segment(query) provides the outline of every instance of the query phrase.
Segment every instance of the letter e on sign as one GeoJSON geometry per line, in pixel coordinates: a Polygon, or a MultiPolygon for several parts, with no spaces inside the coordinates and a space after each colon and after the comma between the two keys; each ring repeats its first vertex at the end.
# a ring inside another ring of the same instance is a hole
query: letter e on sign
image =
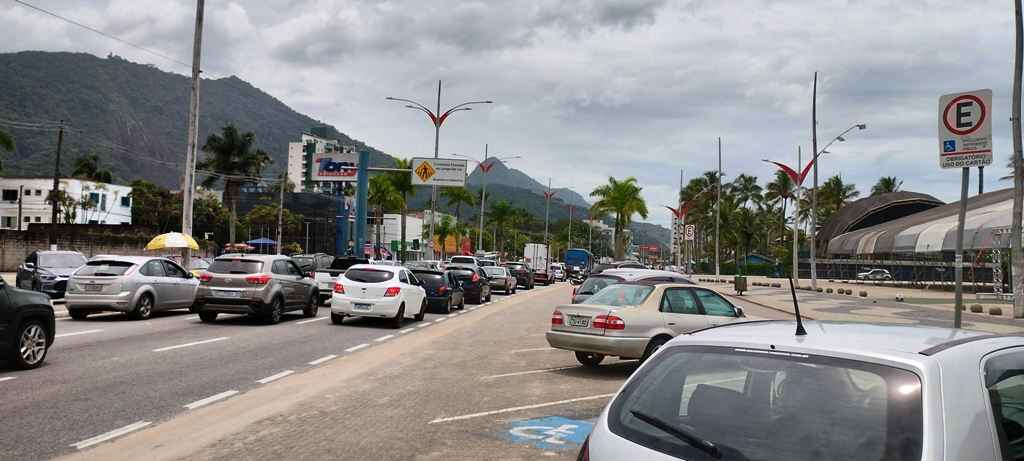
{"type": "Polygon", "coordinates": [[[945,95],[939,98],[938,115],[939,160],[942,169],[984,166],[992,163],[991,109],[992,91],[988,89],[945,95]]]}

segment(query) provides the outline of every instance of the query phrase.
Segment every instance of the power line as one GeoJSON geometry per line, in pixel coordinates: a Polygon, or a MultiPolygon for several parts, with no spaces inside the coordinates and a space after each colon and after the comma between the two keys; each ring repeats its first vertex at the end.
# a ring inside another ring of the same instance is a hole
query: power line
{"type": "Polygon", "coordinates": [[[34,5],[22,0],[13,0],[14,2],[82,28],[119,42],[150,54],[178,64],[187,67],[191,67],[191,65],[156,51],[128,41],[100,30],[73,20],[34,5]]]}

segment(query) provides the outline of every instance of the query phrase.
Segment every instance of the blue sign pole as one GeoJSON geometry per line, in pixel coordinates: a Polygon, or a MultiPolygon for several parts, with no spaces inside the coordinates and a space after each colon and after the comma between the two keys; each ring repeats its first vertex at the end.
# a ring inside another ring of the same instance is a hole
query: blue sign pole
{"type": "Polygon", "coordinates": [[[336,227],[335,238],[335,255],[342,256],[347,254],[348,228],[348,219],[349,211],[346,206],[346,202],[344,194],[342,190],[337,190],[335,198],[337,201],[337,206],[338,210],[335,222],[336,227]]]}
{"type": "Polygon", "coordinates": [[[359,155],[357,174],[357,189],[355,205],[356,209],[355,228],[355,233],[354,237],[355,245],[355,254],[359,257],[363,257],[363,250],[366,237],[366,223],[368,200],[368,176],[369,152],[365,150],[360,150],[359,155]]]}

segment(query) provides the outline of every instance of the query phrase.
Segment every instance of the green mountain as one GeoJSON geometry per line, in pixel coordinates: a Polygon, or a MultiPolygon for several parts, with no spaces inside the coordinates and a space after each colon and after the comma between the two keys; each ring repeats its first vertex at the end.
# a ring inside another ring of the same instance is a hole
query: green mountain
{"type": "MultiPolygon", "coordinates": [[[[547,185],[540,182],[519,170],[509,167],[499,160],[492,160],[487,163],[494,165],[488,173],[484,174],[478,166],[470,175],[467,181],[470,186],[480,187],[486,179],[489,189],[492,185],[500,184],[516,188],[525,189],[533,193],[542,195],[547,189],[547,185]]],[[[580,208],[588,209],[590,205],[579,193],[567,188],[552,188],[556,198],[562,200],[565,204],[580,208]]],[[[558,178],[553,178],[556,183],[558,178]]]]}
{"type": "MultiPolygon", "coordinates": [[[[120,183],[141,177],[172,189],[178,187],[186,146],[190,79],[182,75],[162,71],[152,66],[133,63],[112,55],[105,59],[82,53],[28,51],[0,55],[0,121],[42,122],[63,120],[68,124],[62,148],[62,172],[69,175],[74,157],[94,152],[120,183]]],[[[287,144],[298,140],[303,131],[323,123],[293,110],[279,100],[234,76],[220,79],[203,79],[200,86],[200,144],[210,133],[231,122],[242,130],[255,132],[258,147],[269,153],[274,161],[265,175],[270,176],[284,169],[287,163],[287,144]]],[[[8,176],[52,176],[58,134],[51,129],[38,130],[8,127],[4,128],[16,138],[17,150],[4,159],[4,174],[8,176]]],[[[393,160],[385,154],[345,135],[330,126],[341,143],[369,148],[374,165],[390,165],[393,160]]]]}

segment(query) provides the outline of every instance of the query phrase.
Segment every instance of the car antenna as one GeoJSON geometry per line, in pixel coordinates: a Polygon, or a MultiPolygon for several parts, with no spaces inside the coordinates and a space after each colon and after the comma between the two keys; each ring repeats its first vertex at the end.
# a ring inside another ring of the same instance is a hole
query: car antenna
{"type": "Polygon", "coordinates": [[[792,277],[791,279],[790,277],[789,282],[796,318],[797,325],[796,328],[796,335],[801,336],[808,335],[802,323],[802,319],[799,308],[799,304],[797,298],[794,285],[792,277]]]}

